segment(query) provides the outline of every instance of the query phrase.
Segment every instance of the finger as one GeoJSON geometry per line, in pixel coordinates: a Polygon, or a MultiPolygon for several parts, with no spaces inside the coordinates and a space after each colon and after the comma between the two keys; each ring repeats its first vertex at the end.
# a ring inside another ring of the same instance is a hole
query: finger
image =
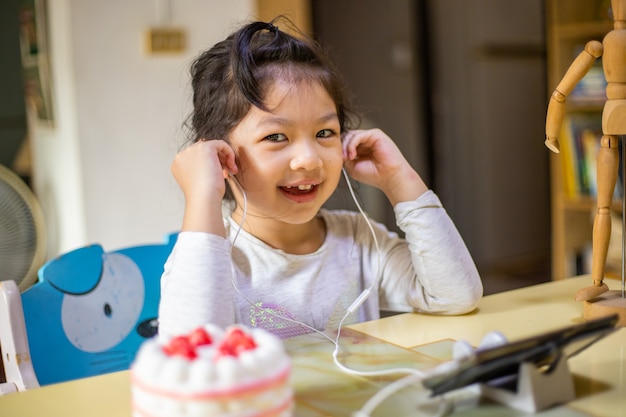
{"type": "Polygon", "coordinates": [[[215,140],[213,141],[205,142],[207,146],[213,148],[211,152],[216,156],[221,167],[225,178],[230,174],[234,174],[238,173],[238,168],[236,164],[236,155],[234,149],[226,142],[222,140],[215,140]]]}
{"type": "Polygon", "coordinates": [[[344,135],[343,150],[344,160],[354,160],[357,156],[358,136],[357,131],[349,131],[344,135]]]}

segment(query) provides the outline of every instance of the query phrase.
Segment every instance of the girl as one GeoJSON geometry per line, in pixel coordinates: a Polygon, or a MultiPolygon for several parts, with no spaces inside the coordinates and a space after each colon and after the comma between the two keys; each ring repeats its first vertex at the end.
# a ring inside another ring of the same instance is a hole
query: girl
{"type": "Polygon", "coordinates": [[[390,138],[379,130],[350,130],[351,114],[339,75],[319,45],[305,37],[289,35],[270,23],[257,22],[248,24],[200,55],[191,67],[193,95],[192,143],[176,155],[171,170],[185,197],[185,207],[182,228],[162,276],[159,318],[160,334],[166,336],[182,333],[208,322],[224,326],[237,322],[266,329],[284,338],[316,330],[335,329],[346,318],[345,324],[379,318],[380,309],[461,315],[474,309],[482,295],[482,284],[469,252],[436,195],[430,191],[390,138]],[[353,211],[331,211],[321,208],[339,184],[343,167],[354,180],[382,189],[394,208],[398,226],[405,232],[405,239],[353,211]]]}

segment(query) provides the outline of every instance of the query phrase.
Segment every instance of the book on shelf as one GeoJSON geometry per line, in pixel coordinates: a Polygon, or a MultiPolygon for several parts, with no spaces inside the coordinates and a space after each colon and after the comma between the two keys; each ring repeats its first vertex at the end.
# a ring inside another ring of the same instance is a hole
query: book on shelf
{"type": "MultiPolygon", "coordinates": [[[[602,134],[600,117],[596,115],[584,114],[567,114],[564,119],[561,132],[560,143],[561,148],[564,189],[565,194],[572,199],[583,197],[597,197],[597,160],[602,134]]],[[[623,195],[623,179],[621,155],[622,141],[619,141],[620,166],[613,197],[619,200],[623,195]]]]}

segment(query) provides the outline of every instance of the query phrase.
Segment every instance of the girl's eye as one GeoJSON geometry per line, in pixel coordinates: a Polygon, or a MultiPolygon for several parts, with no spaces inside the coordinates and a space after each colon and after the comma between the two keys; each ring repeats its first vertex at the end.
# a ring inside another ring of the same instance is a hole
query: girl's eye
{"type": "Polygon", "coordinates": [[[264,139],[269,141],[276,142],[281,142],[285,140],[286,140],[286,136],[283,134],[275,133],[277,134],[271,134],[265,137],[264,139]]]}
{"type": "Polygon", "coordinates": [[[323,129],[316,134],[316,137],[321,138],[327,138],[333,136],[335,132],[333,130],[329,129],[323,129]]]}

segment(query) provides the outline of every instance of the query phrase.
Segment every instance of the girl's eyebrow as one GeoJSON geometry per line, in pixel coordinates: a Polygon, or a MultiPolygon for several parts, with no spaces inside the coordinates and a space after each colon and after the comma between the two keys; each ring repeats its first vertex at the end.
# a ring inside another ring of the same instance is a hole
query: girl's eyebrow
{"type": "Polygon", "coordinates": [[[336,112],[331,112],[324,116],[323,116],[319,119],[318,120],[319,122],[338,121],[338,116],[336,112]]]}
{"type": "MultiPolygon", "coordinates": [[[[258,125],[262,127],[267,126],[274,126],[278,125],[283,126],[292,124],[292,122],[288,119],[277,116],[268,116],[264,117],[259,121],[258,125]]],[[[338,121],[338,116],[336,112],[331,112],[325,115],[324,115],[317,119],[316,123],[323,123],[331,121],[338,121]]]]}

